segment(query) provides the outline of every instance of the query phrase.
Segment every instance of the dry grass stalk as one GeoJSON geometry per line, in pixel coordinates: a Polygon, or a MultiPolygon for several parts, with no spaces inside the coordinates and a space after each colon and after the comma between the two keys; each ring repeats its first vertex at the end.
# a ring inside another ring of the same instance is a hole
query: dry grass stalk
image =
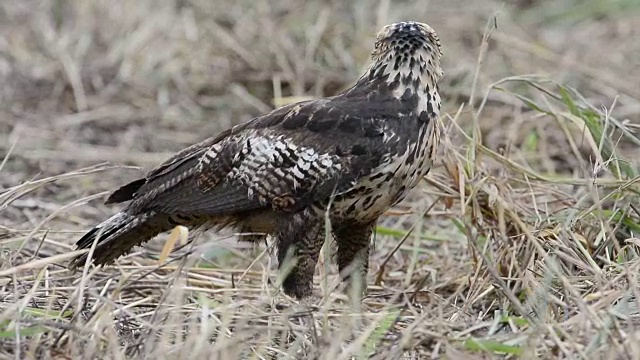
{"type": "Polygon", "coordinates": [[[0,79],[0,99],[9,106],[0,108],[1,147],[4,151],[0,171],[0,358],[183,358],[273,358],[384,359],[467,358],[474,356],[517,358],[629,358],[638,353],[640,221],[637,129],[640,116],[640,89],[627,74],[637,67],[606,52],[629,60],[637,44],[630,43],[638,16],[619,13],[613,5],[602,13],[592,0],[558,9],[522,1],[503,10],[483,35],[483,26],[499,6],[491,0],[473,3],[441,2],[413,5],[382,1],[374,7],[364,0],[334,7],[314,1],[301,8],[296,2],[239,1],[135,2],[119,1],[42,1],[32,13],[17,1],[0,5],[0,79]],[[106,268],[86,268],[81,275],[67,272],[66,260],[75,255],[71,243],[97,219],[113,211],[95,201],[104,191],[123,183],[128,173],[97,162],[150,166],[185,145],[275,105],[303,98],[332,94],[351,81],[368,55],[371,34],[380,24],[405,17],[424,18],[443,35],[447,71],[443,88],[449,112],[441,119],[444,127],[441,161],[417,191],[378,226],[367,295],[359,306],[336,288],[340,284],[326,254],[315,282],[322,285],[314,298],[299,304],[276,292],[278,280],[269,246],[242,252],[228,234],[191,234],[193,243],[174,245],[187,235],[177,231],[139,249],[106,268]],[[561,28],[559,15],[583,19],[574,29],[561,28]],[[598,51],[577,57],[586,38],[590,45],[598,41],[598,51]],[[562,38],[561,48],[542,47],[545,36],[562,38]]]}

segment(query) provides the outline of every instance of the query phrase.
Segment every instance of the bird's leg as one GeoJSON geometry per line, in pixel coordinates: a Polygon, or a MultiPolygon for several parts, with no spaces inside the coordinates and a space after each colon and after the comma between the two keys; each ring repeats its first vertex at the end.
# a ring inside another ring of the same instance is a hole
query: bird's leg
{"type": "Polygon", "coordinates": [[[283,289],[286,294],[301,299],[312,294],[313,277],[321,248],[324,242],[324,223],[322,219],[312,216],[311,210],[304,210],[293,214],[286,218],[280,225],[276,235],[278,248],[278,256],[279,268],[286,266],[292,265],[291,269],[283,282],[283,289]]]}
{"type": "Polygon", "coordinates": [[[357,285],[363,294],[366,290],[366,278],[368,270],[369,260],[370,240],[376,221],[366,223],[346,223],[338,224],[333,229],[333,233],[337,246],[337,262],[341,277],[347,284],[347,289],[357,285]]]}

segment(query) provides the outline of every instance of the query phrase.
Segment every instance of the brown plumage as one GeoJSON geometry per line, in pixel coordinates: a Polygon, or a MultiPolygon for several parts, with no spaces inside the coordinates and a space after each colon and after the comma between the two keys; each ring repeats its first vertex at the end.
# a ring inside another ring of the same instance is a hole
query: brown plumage
{"type": "MultiPolygon", "coordinates": [[[[283,283],[285,293],[300,298],[311,295],[314,270],[325,235],[325,219],[327,213],[337,248],[337,261],[343,279],[351,279],[352,273],[365,285],[371,234],[380,215],[407,194],[429,170],[439,141],[438,119],[440,104],[437,83],[442,75],[440,64],[441,50],[437,35],[428,25],[414,22],[401,22],[384,27],[378,34],[369,68],[353,87],[336,96],[289,105],[232,128],[180,152],[150,172],[143,178],[122,187],[111,194],[106,203],[130,202],[123,210],[95,227],[77,242],[78,248],[89,248],[97,240],[93,261],[97,264],[109,263],[132,248],[177,225],[217,227],[232,227],[243,233],[263,233],[265,236],[247,236],[245,240],[258,241],[269,235],[274,236],[278,249],[278,259],[281,266],[290,257],[295,264],[283,283]]],[[[72,262],[73,267],[84,264],[87,255],[81,255],[72,262]]]]}

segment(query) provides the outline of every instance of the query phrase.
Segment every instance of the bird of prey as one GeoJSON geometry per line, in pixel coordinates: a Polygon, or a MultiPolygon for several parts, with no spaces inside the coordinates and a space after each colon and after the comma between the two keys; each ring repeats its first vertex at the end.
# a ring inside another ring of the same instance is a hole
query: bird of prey
{"type": "MultiPolygon", "coordinates": [[[[290,104],[231,128],[181,151],[139,179],[117,189],[107,199],[106,204],[128,202],[124,209],[92,229],[77,242],[77,248],[86,249],[96,243],[92,261],[96,264],[109,263],[135,246],[177,226],[216,228],[230,227],[240,233],[241,240],[260,241],[270,234],[276,243],[279,266],[291,258],[293,265],[281,284],[285,294],[301,299],[312,295],[314,271],[325,236],[325,226],[330,223],[330,231],[337,246],[336,259],[342,279],[351,283],[357,278],[365,288],[371,237],[378,218],[389,208],[403,199],[430,169],[439,143],[438,120],[441,102],[437,84],[442,75],[440,42],[436,33],[429,25],[417,22],[399,22],[383,27],[377,35],[370,65],[354,85],[336,96],[290,104]]],[[[84,254],[72,260],[71,268],[84,265],[88,255],[84,254]]]]}

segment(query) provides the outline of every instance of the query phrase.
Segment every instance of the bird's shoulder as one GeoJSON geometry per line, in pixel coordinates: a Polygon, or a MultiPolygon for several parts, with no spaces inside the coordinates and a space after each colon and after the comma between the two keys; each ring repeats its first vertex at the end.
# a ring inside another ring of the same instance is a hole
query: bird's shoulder
{"type": "Polygon", "coordinates": [[[254,120],[245,130],[259,135],[268,134],[291,142],[297,145],[304,145],[320,151],[348,158],[376,155],[381,150],[386,136],[395,131],[400,121],[396,112],[380,111],[388,108],[388,104],[379,105],[374,102],[361,99],[353,99],[343,96],[338,96],[307,101],[289,105],[275,110],[254,120]]]}

